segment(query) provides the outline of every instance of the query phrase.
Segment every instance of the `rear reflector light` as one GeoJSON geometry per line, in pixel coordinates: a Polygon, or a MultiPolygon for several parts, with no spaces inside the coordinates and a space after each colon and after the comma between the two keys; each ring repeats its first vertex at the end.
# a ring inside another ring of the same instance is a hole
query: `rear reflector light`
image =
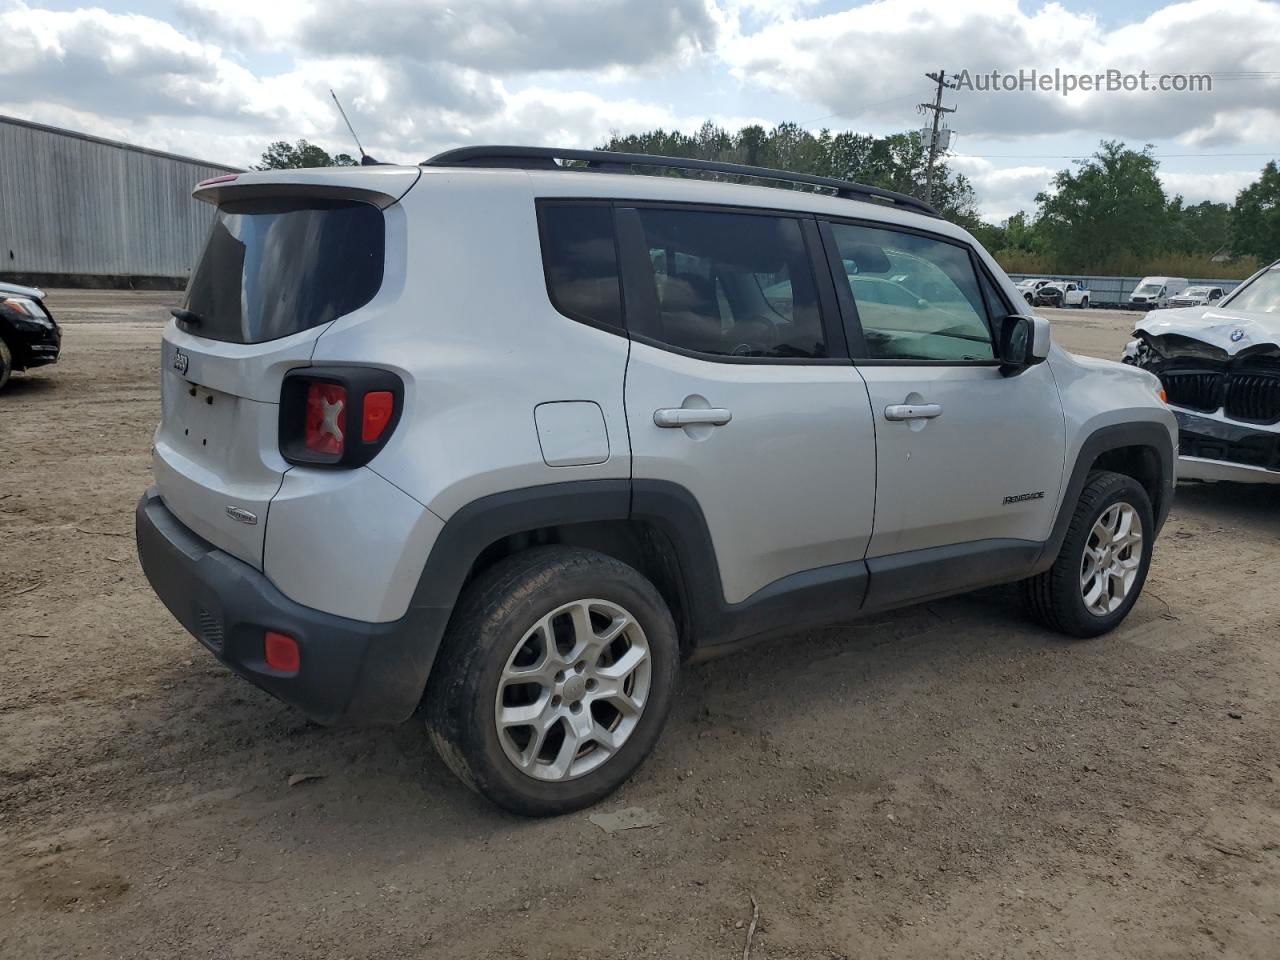
{"type": "Polygon", "coordinates": [[[364,395],[362,431],[362,442],[374,442],[380,438],[388,425],[394,412],[394,395],[389,391],[373,391],[364,395]]]}
{"type": "Polygon", "coordinates": [[[296,673],[300,666],[300,652],[296,641],[291,637],[285,634],[272,631],[266,631],[264,637],[264,655],[266,664],[271,668],[278,671],[288,673],[296,673]]]}
{"type": "Polygon", "coordinates": [[[341,456],[344,450],[346,422],[347,393],[344,386],[322,382],[311,382],[307,389],[304,429],[304,444],[306,449],[319,454],[341,456]]]}

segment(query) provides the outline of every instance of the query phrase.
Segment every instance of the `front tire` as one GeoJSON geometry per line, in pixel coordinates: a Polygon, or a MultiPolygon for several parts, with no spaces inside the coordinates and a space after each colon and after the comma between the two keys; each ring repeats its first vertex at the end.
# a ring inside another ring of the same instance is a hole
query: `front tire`
{"type": "Polygon", "coordinates": [[[1111,631],[1126,617],[1138,599],[1148,572],[1155,532],[1151,504],[1145,490],[1133,477],[1101,470],[1090,475],[1075,508],[1057,559],[1050,569],[1023,582],[1028,606],[1034,618],[1049,628],[1077,638],[1089,638],[1111,631]]]}
{"type": "Polygon", "coordinates": [[[671,705],[679,662],[679,645],[672,615],[653,584],[633,568],[597,551],[550,546],[517,554],[498,563],[463,591],[429,682],[426,706],[428,732],[439,754],[464,783],[504,809],[525,816],[555,816],[590,806],[612,792],[634,772],[656,743],[671,705]]]}

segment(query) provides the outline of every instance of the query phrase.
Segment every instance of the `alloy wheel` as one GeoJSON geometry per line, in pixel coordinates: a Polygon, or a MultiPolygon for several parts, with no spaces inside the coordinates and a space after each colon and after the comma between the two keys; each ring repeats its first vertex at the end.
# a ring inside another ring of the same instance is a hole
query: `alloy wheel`
{"type": "Polygon", "coordinates": [[[521,639],[510,656],[499,679],[495,707],[496,730],[505,756],[522,772],[539,780],[566,781],[581,777],[602,765],[622,748],[639,724],[650,692],[652,661],[646,635],[633,615],[616,603],[599,599],[583,599],[564,604],[540,619],[521,639]]]}
{"type": "Polygon", "coordinates": [[[1107,616],[1119,608],[1133,588],[1142,560],[1143,541],[1141,520],[1137,511],[1131,504],[1122,501],[1111,505],[1097,519],[1085,544],[1080,573],[1080,590],[1086,609],[1095,616],[1107,616]]]}

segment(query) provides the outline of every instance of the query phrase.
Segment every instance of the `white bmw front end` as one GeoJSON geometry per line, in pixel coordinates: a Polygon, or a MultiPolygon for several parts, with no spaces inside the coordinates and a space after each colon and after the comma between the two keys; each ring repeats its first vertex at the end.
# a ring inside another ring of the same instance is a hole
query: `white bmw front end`
{"type": "Polygon", "coordinates": [[[1280,483],[1280,262],[1256,274],[1220,305],[1155,311],[1144,318],[1135,327],[1135,338],[1126,346],[1123,360],[1159,376],[1179,425],[1179,478],[1252,483],[1280,483]]]}

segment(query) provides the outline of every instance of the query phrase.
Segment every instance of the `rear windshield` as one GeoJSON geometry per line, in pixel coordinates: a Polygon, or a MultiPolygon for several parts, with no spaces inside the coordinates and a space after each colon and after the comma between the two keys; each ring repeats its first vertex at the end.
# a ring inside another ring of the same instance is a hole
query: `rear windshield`
{"type": "Polygon", "coordinates": [[[366,202],[309,198],[230,201],[220,205],[206,247],[188,285],[185,306],[199,318],[191,332],[213,340],[259,344],[327,323],[368,303],[381,286],[384,262],[384,227],[382,211],[366,202]]]}

